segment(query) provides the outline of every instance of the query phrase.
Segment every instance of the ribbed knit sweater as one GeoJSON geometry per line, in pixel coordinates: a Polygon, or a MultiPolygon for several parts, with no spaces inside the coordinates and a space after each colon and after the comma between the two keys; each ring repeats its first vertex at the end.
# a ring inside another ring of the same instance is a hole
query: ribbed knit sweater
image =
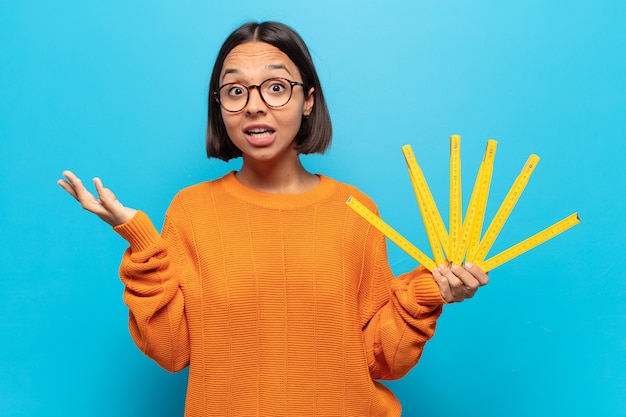
{"type": "Polygon", "coordinates": [[[431,273],[420,267],[395,279],[388,264],[385,238],[344,203],[351,194],[375,211],[375,203],[355,188],[320,175],[320,184],[309,192],[293,195],[264,193],[242,186],[232,172],[219,179],[186,188],[176,195],[168,209],[161,235],[143,212],[138,212],[132,220],[114,229],[130,243],[119,272],[125,286],[124,299],[130,310],[130,332],[139,349],[172,373],[190,366],[185,416],[399,416],[402,408],[393,394],[376,379],[395,379],[403,376],[417,363],[426,341],[433,335],[443,300],[431,273]]]}

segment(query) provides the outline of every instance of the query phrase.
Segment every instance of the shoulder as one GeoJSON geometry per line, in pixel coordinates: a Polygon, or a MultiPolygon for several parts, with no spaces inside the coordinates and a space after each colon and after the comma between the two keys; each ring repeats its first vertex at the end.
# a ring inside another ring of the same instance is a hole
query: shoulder
{"type": "Polygon", "coordinates": [[[369,209],[375,212],[379,212],[374,201],[365,193],[356,187],[350,184],[338,181],[329,177],[325,177],[326,180],[331,181],[335,184],[336,191],[336,195],[338,199],[342,199],[344,203],[351,197],[356,199],[364,205],[369,209]]]}
{"type": "Polygon", "coordinates": [[[208,203],[208,201],[213,200],[216,192],[219,193],[219,190],[223,188],[223,181],[232,173],[229,173],[220,178],[195,184],[186,187],[177,192],[172,201],[168,210],[169,213],[181,211],[185,211],[190,208],[195,208],[202,207],[208,203]]]}
{"type": "Polygon", "coordinates": [[[228,180],[229,177],[234,174],[230,172],[219,178],[191,185],[182,189],[176,194],[175,199],[180,199],[185,200],[205,197],[207,192],[211,192],[222,187],[224,182],[228,180]]]}

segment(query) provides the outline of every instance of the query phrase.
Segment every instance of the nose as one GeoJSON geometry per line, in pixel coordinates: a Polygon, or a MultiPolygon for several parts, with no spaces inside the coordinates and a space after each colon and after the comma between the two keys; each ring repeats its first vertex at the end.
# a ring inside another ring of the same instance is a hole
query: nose
{"type": "Polygon", "coordinates": [[[252,86],[248,88],[248,102],[246,106],[246,112],[252,114],[256,113],[265,112],[267,108],[260,94],[260,90],[258,86],[252,86]]]}

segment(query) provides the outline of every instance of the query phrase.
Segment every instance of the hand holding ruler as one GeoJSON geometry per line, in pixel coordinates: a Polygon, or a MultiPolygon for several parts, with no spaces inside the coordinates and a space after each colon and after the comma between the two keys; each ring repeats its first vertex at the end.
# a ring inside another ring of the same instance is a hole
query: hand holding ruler
{"type": "Polygon", "coordinates": [[[352,196],[345,203],[397,245],[430,271],[439,265],[448,263],[460,265],[464,262],[470,262],[479,266],[485,271],[489,271],[558,235],[579,223],[577,212],[569,216],[496,255],[486,260],[487,255],[527,184],[539,160],[537,155],[530,156],[500,206],[482,238],[481,236],[492,175],[497,142],[493,140],[488,141],[464,218],[462,216],[461,172],[460,157],[460,136],[452,134],[450,142],[450,202],[449,231],[447,231],[424,176],[416,160],[410,145],[403,146],[402,150],[409,170],[409,174],[434,260],[430,258],[352,196]]]}

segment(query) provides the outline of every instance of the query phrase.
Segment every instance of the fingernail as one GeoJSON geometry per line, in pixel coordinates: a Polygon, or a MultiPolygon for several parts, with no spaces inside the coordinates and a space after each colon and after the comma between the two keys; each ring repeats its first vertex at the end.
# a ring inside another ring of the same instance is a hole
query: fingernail
{"type": "Polygon", "coordinates": [[[457,271],[461,268],[458,265],[454,264],[453,264],[451,268],[453,271],[457,271]]]}
{"type": "Polygon", "coordinates": [[[439,271],[444,272],[446,268],[443,264],[440,264],[439,267],[439,271]]]}
{"type": "Polygon", "coordinates": [[[473,267],[473,264],[468,262],[467,261],[464,265],[466,269],[469,269],[473,267]]]}

